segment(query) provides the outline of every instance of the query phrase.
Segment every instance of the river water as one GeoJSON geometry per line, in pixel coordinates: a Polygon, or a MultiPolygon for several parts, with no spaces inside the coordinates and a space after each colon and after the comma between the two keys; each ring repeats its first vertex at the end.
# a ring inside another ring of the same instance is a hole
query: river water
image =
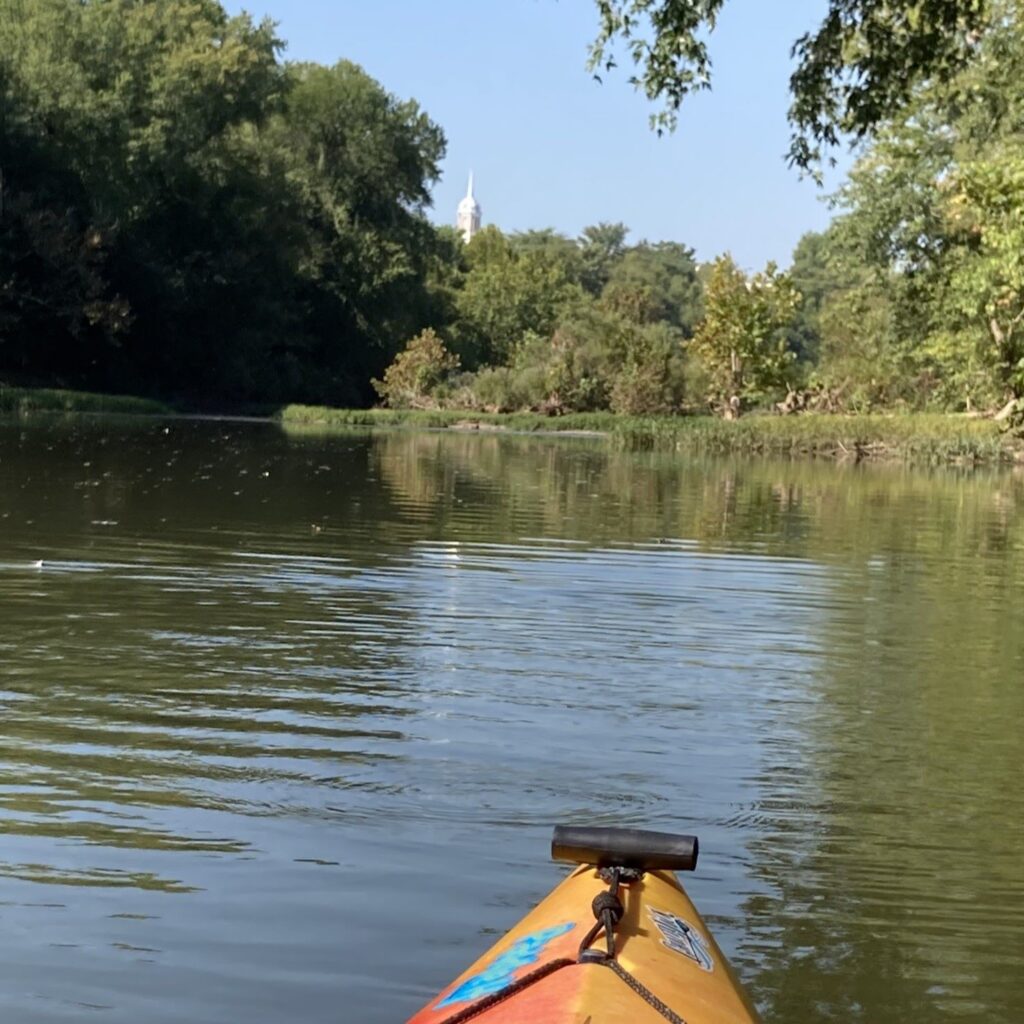
{"type": "Polygon", "coordinates": [[[1024,1013],[1024,479],[1010,474],[616,452],[600,440],[430,433],[287,433],[272,424],[44,419],[0,424],[0,1021],[18,1023],[399,1023],[480,953],[561,876],[547,860],[550,825],[564,820],[696,831],[703,859],[687,886],[768,1020],[800,1022],[1021,1022],[1024,1013]]]}

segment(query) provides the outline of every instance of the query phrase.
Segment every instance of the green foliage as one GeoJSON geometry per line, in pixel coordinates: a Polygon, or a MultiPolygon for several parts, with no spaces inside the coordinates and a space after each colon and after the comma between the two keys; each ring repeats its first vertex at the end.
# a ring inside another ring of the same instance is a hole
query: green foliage
{"type": "Polygon", "coordinates": [[[1021,272],[1024,146],[1019,132],[1024,106],[1019,87],[1024,68],[1024,33],[1014,4],[998,4],[992,28],[978,43],[972,64],[951,80],[920,89],[899,116],[880,127],[877,142],[862,155],[836,200],[843,211],[828,233],[832,258],[838,255],[848,286],[862,291],[860,300],[848,294],[834,305],[830,338],[822,338],[822,375],[842,368],[870,403],[900,401],[913,405],[971,409],[999,404],[1024,389],[1024,339],[1017,328],[1024,301],[1024,279],[1021,272]],[[865,371],[854,370],[843,349],[865,371]]]}
{"type": "Polygon", "coordinates": [[[584,287],[592,296],[600,295],[626,250],[626,238],[629,232],[625,224],[603,222],[585,228],[578,242],[582,263],[582,273],[581,280],[584,287]]]}
{"type": "MultiPolygon", "coordinates": [[[[925,81],[946,81],[976,57],[978,35],[987,26],[990,4],[984,0],[831,0],[819,28],[802,35],[792,47],[798,64],[791,78],[793,101],[789,114],[794,131],[790,152],[790,160],[805,169],[819,161],[823,146],[836,145],[842,135],[863,138],[905,106],[917,85],[925,81]]],[[[650,99],[663,101],[663,109],[651,117],[657,131],[674,128],[677,110],[689,93],[708,88],[712,77],[707,35],[713,30],[724,0],[596,0],[600,18],[598,33],[591,47],[589,69],[602,73],[615,68],[614,44],[623,43],[634,69],[629,81],[650,99]]]]}
{"type": "Polygon", "coordinates": [[[561,266],[567,280],[577,284],[581,282],[584,272],[584,262],[582,250],[576,241],[551,229],[547,228],[514,233],[508,236],[508,240],[515,252],[530,256],[535,256],[550,264],[561,266]]]}
{"type": "Polygon", "coordinates": [[[425,285],[436,260],[435,234],[423,215],[444,145],[440,131],[410,102],[398,101],[351,63],[328,68],[281,65],[273,24],[228,15],[216,0],[20,0],[17,17],[0,17],[0,169],[0,370],[18,378],[229,402],[282,399],[287,396],[356,401],[367,398],[369,377],[383,369],[402,339],[419,330],[436,310],[425,285]]]}
{"type": "Polygon", "coordinates": [[[803,297],[789,335],[789,346],[799,356],[804,383],[810,386],[810,399],[831,412],[840,409],[864,412],[877,408],[907,407],[920,408],[933,400],[939,382],[915,348],[905,340],[907,326],[902,318],[908,307],[908,290],[893,271],[865,263],[863,240],[850,241],[849,225],[840,219],[825,232],[805,235],[796,248],[789,276],[803,297]]]}
{"type": "Polygon", "coordinates": [[[651,243],[643,242],[625,250],[612,267],[601,295],[603,303],[619,310],[639,322],[665,322],[690,338],[702,315],[702,287],[693,249],[681,244],[670,242],[651,243]],[[629,312],[628,307],[632,301],[635,310],[629,312]]]}
{"type": "Polygon", "coordinates": [[[623,358],[612,378],[609,405],[613,412],[631,416],[664,414],[679,410],[684,389],[683,361],[678,334],[665,324],[658,324],[630,332],[623,358]]]}
{"type": "Polygon", "coordinates": [[[337,331],[367,340],[378,353],[392,352],[396,341],[418,327],[427,299],[421,287],[434,249],[434,235],[423,214],[430,201],[429,186],[439,177],[438,164],[444,152],[444,136],[413,101],[401,101],[387,93],[357,65],[343,61],[330,68],[304,64],[289,68],[290,84],[284,114],[273,121],[270,133],[276,149],[289,156],[288,178],[296,195],[306,229],[298,264],[301,277],[318,292],[318,315],[335,321],[337,331]]]}
{"type": "Polygon", "coordinates": [[[683,396],[683,357],[678,334],[670,325],[662,323],[639,323],[599,307],[589,307],[564,323],[555,334],[547,351],[544,406],[551,411],[562,413],[608,409],[625,414],[651,414],[679,410],[683,396]]]}
{"type": "Polygon", "coordinates": [[[602,339],[589,331],[579,329],[577,324],[559,330],[552,339],[546,368],[544,401],[546,410],[563,414],[567,412],[584,412],[601,410],[609,408],[609,376],[606,370],[606,350],[602,339]]]}
{"type": "Polygon", "coordinates": [[[373,380],[373,386],[386,405],[395,408],[422,408],[437,405],[436,393],[459,367],[459,358],[448,351],[444,344],[432,329],[428,328],[410,340],[384,373],[383,380],[373,380]]]}
{"type": "Polygon", "coordinates": [[[514,367],[500,366],[482,368],[466,382],[466,394],[461,406],[473,409],[480,409],[496,413],[504,413],[533,408],[538,404],[538,396],[543,393],[543,368],[539,367],[534,371],[519,372],[514,367]]]}
{"type": "Polygon", "coordinates": [[[705,316],[691,343],[691,347],[704,363],[710,375],[710,401],[724,411],[738,412],[742,402],[762,398],[784,387],[790,378],[794,356],[787,344],[786,333],[792,326],[800,298],[789,277],[770,263],[765,270],[749,279],[727,255],[715,260],[705,296],[705,316]]]}
{"type": "Polygon", "coordinates": [[[661,413],[680,410],[684,393],[685,363],[678,332],[667,323],[639,323],[594,303],[573,307],[549,337],[528,331],[510,354],[506,365],[485,366],[462,378],[449,394],[448,401],[470,408],[500,412],[534,410],[553,415],[609,410],[631,414],[661,413]]]}
{"type": "Polygon", "coordinates": [[[859,281],[855,277],[846,288],[835,292],[826,299],[818,319],[822,335],[820,362],[813,376],[814,384],[833,394],[837,403],[843,408],[859,412],[905,405],[919,406],[926,403],[927,396],[913,395],[914,366],[911,355],[899,343],[896,333],[893,308],[886,289],[871,278],[859,281]]]}
{"type": "MultiPolygon", "coordinates": [[[[221,407],[285,401],[369,404],[375,377],[387,402],[538,411],[559,416],[613,410],[624,416],[677,412],[702,401],[769,405],[784,387],[808,387],[832,409],[998,407],[1024,392],[1024,140],[1024,32],[1013,0],[831,0],[821,29],[797,42],[793,157],[806,165],[840,130],[873,137],[835,201],[839,214],[827,232],[800,240],[789,276],[770,268],[749,280],[727,261],[699,267],[690,248],[669,242],[629,244],[626,225],[600,221],[573,239],[550,229],[508,235],[487,227],[467,247],[452,229],[433,227],[425,217],[446,145],[441,131],[414,101],[394,97],[355,64],[283,64],[273,24],[229,15],[217,0],[18,0],[16,16],[0,17],[0,377],[15,382],[132,393],[221,407]]],[[[723,0],[600,0],[602,25],[593,56],[604,67],[616,40],[625,41],[643,89],[674,107],[709,75],[705,35],[723,0]]],[[[809,405],[795,391],[785,410],[809,405]]]]}
{"type": "Polygon", "coordinates": [[[620,224],[600,224],[586,229],[577,243],[548,230],[506,236],[491,226],[475,236],[465,252],[466,271],[453,296],[455,318],[448,331],[456,348],[476,370],[451,394],[450,401],[497,411],[533,409],[557,415],[606,409],[629,413],[667,412],[681,407],[685,371],[680,339],[698,317],[701,287],[691,248],[668,243],[626,247],[627,228],[620,224]]]}
{"type": "Polygon", "coordinates": [[[996,378],[1012,397],[1024,395],[1024,288],[1024,146],[1016,144],[963,165],[953,182],[948,205],[957,230],[969,236],[969,243],[958,247],[950,258],[949,279],[950,306],[963,318],[965,328],[979,334],[986,329],[996,378]]]}
{"type": "Polygon", "coordinates": [[[826,233],[808,232],[801,237],[793,253],[789,276],[802,298],[789,338],[789,346],[803,363],[817,363],[820,354],[822,310],[830,296],[845,284],[836,273],[835,262],[830,245],[831,240],[826,233]]]}
{"type": "Polygon", "coordinates": [[[168,183],[190,175],[230,127],[262,118],[280,91],[280,71],[275,58],[279,44],[269,20],[256,26],[247,15],[231,18],[215,0],[68,2],[64,0],[20,0],[15,16],[0,19],[0,51],[4,56],[8,130],[16,128],[52,154],[85,184],[93,201],[108,213],[144,215],[168,183]]]}
{"type": "MultiPolygon", "coordinates": [[[[263,116],[277,94],[276,40],[269,23],[256,27],[247,17],[229,18],[218,4],[208,2],[130,3],[126,0],[73,4],[58,0],[23,0],[15,17],[0,18],[0,82],[3,88],[0,158],[4,179],[3,232],[6,286],[0,297],[0,319],[11,325],[0,353],[0,366],[31,376],[59,366],[70,381],[121,384],[131,374],[110,369],[136,353],[133,337],[149,337],[141,314],[152,302],[138,278],[153,277],[152,260],[163,260],[162,273],[176,275],[170,285],[186,298],[190,285],[217,255],[217,230],[230,221],[204,225],[202,253],[174,260],[189,235],[187,216],[201,206],[201,185],[224,157],[223,141],[241,123],[263,116]],[[174,226],[158,239],[157,222],[174,226]]],[[[166,308],[156,320],[162,331],[150,341],[154,349],[165,351],[166,331],[175,322],[166,308]]]]}
{"type": "Polygon", "coordinates": [[[566,309],[582,295],[569,276],[565,260],[542,248],[518,248],[495,227],[489,225],[474,237],[466,252],[468,268],[463,284],[455,299],[456,320],[453,330],[457,348],[469,365],[506,363],[517,345],[530,332],[549,336],[566,309]]]}

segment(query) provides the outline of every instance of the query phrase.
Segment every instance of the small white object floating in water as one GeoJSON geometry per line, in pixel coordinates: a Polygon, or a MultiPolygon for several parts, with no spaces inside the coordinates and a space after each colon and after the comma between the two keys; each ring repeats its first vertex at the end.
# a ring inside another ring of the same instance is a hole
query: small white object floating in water
{"type": "Polygon", "coordinates": [[[41,559],[33,562],[31,567],[35,569],[40,570],[44,567],[44,563],[41,559]]]}

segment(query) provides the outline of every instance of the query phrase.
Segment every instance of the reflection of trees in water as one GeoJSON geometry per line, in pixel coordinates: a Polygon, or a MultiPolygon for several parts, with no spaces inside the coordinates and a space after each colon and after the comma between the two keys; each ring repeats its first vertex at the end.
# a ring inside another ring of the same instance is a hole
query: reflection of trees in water
{"type": "Polygon", "coordinates": [[[765,552],[831,560],[898,548],[903,553],[938,551],[951,540],[980,552],[1010,546],[1012,536],[1024,537],[1017,511],[1024,503],[1024,477],[1003,473],[913,470],[898,466],[849,466],[809,461],[752,460],[619,452],[602,443],[575,439],[397,431],[374,436],[370,457],[397,508],[433,522],[448,539],[512,540],[535,528],[535,535],[592,541],[679,538],[714,544],[762,545],[765,552]]]}
{"type": "Polygon", "coordinates": [[[11,663],[0,692],[0,827],[10,838],[0,873],[49,879],[76,873],[33,864],[32,843],[215,853],[245,850],[238,815],[316,815],[325,799],[352,816],[374,813],[383,789],[400,786],[408,720],[422,711],[410,656],[421,622],[402,591],[410,545],[422,540],[514,544],[528,538],[568,539],[592,546],[676,539],[709,551],[803,558],[828,567],[831,595],[822,622],[818,676],[788,728],[750,739],[762,748],[761,802],[736,826],[757,859],[738,958],[777,1020],[890,1022],[972,1014],[972,1001],[1011,1007],[1022,914],[1019,766],[1024,654],[1018,620],[1024,553],[1024,482],[1018,475],[628,453],[582,439],[410,432],[290,438],[274,428],[155,424],[13,435],[0,429],[0,562],[53,555],[67,564],[37,576],[0,573],[0,661],[11,663]]]}
{"type": "Polygon", "coordinates": [[[671,459],[661,455],[618,452],[603,443],[578,439],[444,433],[394,433],[377,436],[373,450],[380,475],[398,506],[435,523],[444,536],[464,540],[513,541],[524,536],[575,539],[590,543],[663,538],[741,536],[750,523],[779,511],[769,492],[749,489],[738,500],[736,470],[715,464],[671,459]]]}
{"type": "Polygon", "coordinates": [[[314,791],[343,805],[348,791],[363,792],[352,801],[369,801],[387,763],[401,757],[404,718],[412,713],[399,660],[409,621],[381,579],[364,589],[359,583],[363,568],[224,559],[216,555],[206,566],[139,563],[107,567],[101,562],[89,573],[48,569],[34,586],[45,594],[45,609],[36,593],[4,593],[3,647],[18,649],[18,674],[7,679],[0,744],[0,827],[9,837],[158,851],[239,852],[248,844],[223,831],[233,815],[304,815],[314,791]]]}
{"type": "Polygon", "coordinates": [[[248,848],[235,816],[321,814],[321,800],[356,809],[371,802],[392,761],[400,760],[405,718],[412,713],[400,663],[410,624],[382,567],[387,559],[357,525],[382,519],[366,476],[366,447],[297,452],[274,428],[173,423],[97,424],[57,423],[26,431],[0,427],[0,517],[0,562],[12,567],[0,575],[0,659],[10,664],[0,695],[0,829],[8,838],[0,875],[73,884],[162,886],[157,874],[34,863],[61,848],[116,850],[238,853],[248,848]],[[15,570],[38,555],[47,559],[42,573],[15,570]],[[329,524],[313,534],[310,522],[329,524]]]}
{"type": "Polygon", "coordinates": [[[748,919],[758,925],[746,948],[761,991],[770,997],[770,1019],[872,1021],[971,1019],[1020,1020],[1019,964],[1024,897],[1018,874],[1024,859],[1020,773],[1024,744],[1018,725],[1024,715],[1024,638],[1018,628],[1024,555],[1018,477],[892,472],[863,480],[857,488],[818,488],[813,547],[848,554],[843,571],[836,572],[814,708],[803,720],[801,744],[812,773],[793,782],[784,754],[765,770],[764,789],[789,797],[762,810],[773,830],[754,844],[756,871],[774,895],[770,901],[751,899],[748,919]]]}
{"type": "Polygon", "coordinates": [[[178,880],[159,876],[149,872],[126,871],[100,868],[82,869],[62,869],[36,864],[24,864],[0,862],[0,877],[4,877],[37,884],[105,888],[127,888],[166,893],[189,893],[198,890],[178,880]]]}
{"type": "Polygon", "coordinates": [[[526,536],[570,537],[587,543],[679,537],[712,549],[754,550],[830,564],[832,594],[823,627],[817,685],[789,735],[755,738],[764,746],[763,803],[749,812],[754,872],[764,889],[746,901],[745,939],[737,954],[774,1020],[887,1022],[967,1018],[1014,1005],[1024,899],[1018,873],[1024,857],[1021,796],[1024,641],[1018,626],[1024,563],[1024,482],[1019,475],[737,460],[687,460],[530,439],[396,434],[379,439],[374,449],[382,478],[401,503],[429,510],[447,537],[514,540],[526,536]],[[459,505],[472,506],[473,519],[460,518],[459,505]]]}

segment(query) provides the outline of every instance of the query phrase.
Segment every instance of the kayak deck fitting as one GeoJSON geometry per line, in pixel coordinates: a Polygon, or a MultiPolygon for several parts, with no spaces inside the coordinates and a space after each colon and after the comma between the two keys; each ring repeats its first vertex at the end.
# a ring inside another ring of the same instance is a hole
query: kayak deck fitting
{"type": "Polygon", "coordinates": [[[630,829],[558,827],[552,839],[552,858],[580,866],[470,968],[410,1020],[409,1024],[591,1024],[758,1024],[759,1019],[698,912],[672,872],[695,869],[699,849],[696,837],[630,829]]]}

